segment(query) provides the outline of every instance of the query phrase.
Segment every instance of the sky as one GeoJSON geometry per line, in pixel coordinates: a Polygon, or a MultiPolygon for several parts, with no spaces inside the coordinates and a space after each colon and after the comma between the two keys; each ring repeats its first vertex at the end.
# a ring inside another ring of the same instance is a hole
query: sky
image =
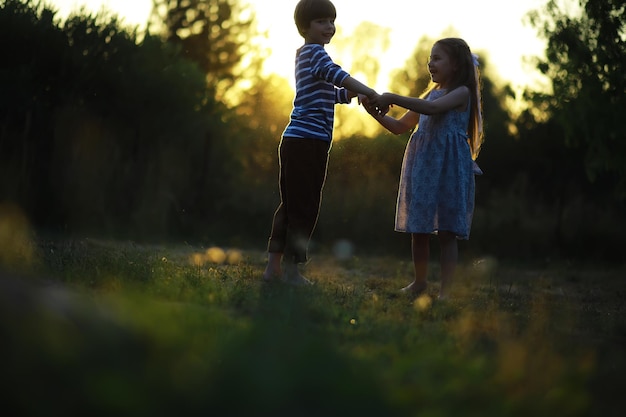
{"type": "MultiPolygon", "coordinates": [[[[381,78],[375,88],[385,90],[388,84],[389,70],[403,68],[421,37],[438,38],[446,29],[453,27],[467,42],[473,51],[484,51],[488,54],[491,69],[496,75],[515,89],[527,87],[539,88],[543,80],[533,67],[524,63],[531,57],[544,55],[545,42],[537,38],[537,30],[524,23],[523,19],[528,11],[542,8],[547,0],[521,0],[505,2],[501,0],[439,0],[435,3],[416,0],[333,0],[337,13],[336,25],[344,35],[349,35],[362,22],[371,22],[379,26],[390,28],[390,46],[381,58],[381,78]]],[[[303,42],[293,23],[293,10],[298,0],[241,0],[243,4],[248,3],[255,9],[259,31],[268,33],[267,44],[272,50],[266,61],[266,69],[291,80],[293,71],[292,64],[295,51],[303,42]]],[[[47,3],[56,6],[61,17],[83,5],[92,12],[98,12],[103,6],[119,16],[126,24],[144,26],[152,7],[152,0],[48,0],[47,3]]],[[[332,58],[341,65],[341,57],[333,53],[332,42],[327,48],[332,58]]]]}

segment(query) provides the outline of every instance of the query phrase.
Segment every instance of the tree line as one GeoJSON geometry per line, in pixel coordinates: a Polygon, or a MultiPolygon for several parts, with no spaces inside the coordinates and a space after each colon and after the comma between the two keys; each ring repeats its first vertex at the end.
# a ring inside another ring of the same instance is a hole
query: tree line
{"type": "MultiPolygon", "coordinates": [[[[254,14],[241,19],[243,9],[236,0],[156,0],[147,33],[123,26],[116,16],[76,13],[61,22],[52,8],[30,0],[4,0],[0,5],[0,44],[4,53],[0,68],[0,204],[17,204],[40,234],[112,236],[140,240],[168,239],[263,248],[277,200],[277,146],[291,100],[288,83],[278,77],[261,75],[262,52],[253,50],[254,14]],[[243,80],[251,81],[236,104],[224,98],[243,80]],[[252,57],[244,67],[243,57],[252,57]]],[[[623,113],[626,88],[620,72],[626,62],[624,7],[617,2],[588,0],[579,21],[566,15],[552,1],[528,17],[548,41],[547,58],[536,65],[552,82],[552,94],[526,91],[527,110],[516,116],[505,107],[512,90],[493,81],[486,60],[483,82],[486,142],[478,161],[486,175],[477,178],[476,210],[471,240],[461,248],[468,254],[490,254],[515,258],[584,257],[619,260],[626,230],[623,223],[626,189],[623,113]]],[[[377,130],[373,135],[353,134],[333,144],[324,200],[314,247],[321,251],[346,238],[361,252],[405,252],[407,240],[392,229],[399,170],[407,135],[396,137],[377,130]]],[[[392,88],[399,93],[412,94],[422,90],[426,81],[424,69],[411,66],[426,59],[409,57],[406,67],[395,74],[392,88]]],[[[433,41],[425,37],[413,52],[418,58],[433,41]]]]}

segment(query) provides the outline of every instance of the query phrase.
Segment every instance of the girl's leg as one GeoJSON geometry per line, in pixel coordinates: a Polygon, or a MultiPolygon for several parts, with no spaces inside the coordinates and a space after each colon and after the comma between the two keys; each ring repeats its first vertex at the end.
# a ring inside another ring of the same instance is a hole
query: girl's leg
{"type": "Polygon", "coordinates": [[[430,235],[428,234],[414,233],[411,235],[412,241],[412,258],[414,266],[414,281],[410,284],[402,289],[402,291],[417,295],[425,291],[427,286],[427,276],[429,255],[430,251],[429,243],[430,235]]]}
{"type": "Polygon", "coordinates": [[[439,232],[440,251],[441,281],[441,286],[439,298],[446,298],[449,294],[451,286],[453,282],[456,268],[458,261],[458,245],[456,235],[450,232],[439,232]]]}

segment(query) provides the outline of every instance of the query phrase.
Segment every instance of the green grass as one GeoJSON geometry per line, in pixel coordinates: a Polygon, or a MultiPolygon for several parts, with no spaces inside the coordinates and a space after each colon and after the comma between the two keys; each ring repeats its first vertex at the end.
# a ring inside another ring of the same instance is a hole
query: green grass
{"type": "MultiPolygon", "coordinates": [[[[30,248],[27,267],[16,268],[16,261],[0,273],[0,332],[5,352],[5,408],[17,410],[17,415],[276,416],[611,416],[619,413],[625,364],[624,269],[562,264],[538,268],[499,263],[489,258],[461,265],[454,299],[444,302],[425,298],[415,301],[400,295],[397,290],[408,283],[411,273],[408,249],[405,258],[352,258],[343,262],[324,255],[314,257],[304,273],[317,284],[304,288],[262,283],[263,252],[215,251],[189,246],[144,246],[128,242],[74,241],[43,242],[30,248]]],[[[429,296],[437,293],[437,266],[433,265],[429,296]]]]}

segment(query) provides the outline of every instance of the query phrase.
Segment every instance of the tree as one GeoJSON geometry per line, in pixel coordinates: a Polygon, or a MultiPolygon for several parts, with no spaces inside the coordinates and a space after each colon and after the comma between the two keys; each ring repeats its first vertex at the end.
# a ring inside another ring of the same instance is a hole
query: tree
{"type": "Polygon", "coordinates": [[[436,39],[430,38],[424,35],[419,41],[410,57],[405,61],[405,67],[394,71],[392,75],[392,80],[390,86],[392,91],[405,96],[418,97],[425,91],[430,81],[430,75],[427,68],[427,64],[432,46],[436,39]]]}
{"type": "MultiPolygon", "coordinates": [[[[390,29],[382,27],[370,22],[363,22],[349,34],[344,34],[340,29],[333,40],[332,47],[341,58],[341,62],[337,62],[354,77],[369,86],[375,89],[380,69],[381,58],[388,48],[390,42],[389,37],[390,29]]],[[[335,107],[335,121],[334,138],[339,139],[346,138],[356,134],[372,136],[372,132],[380,131],[380,125],[360,107],[355,99],[349,105],[339,105],[335,107]]]]}
{"type": "Polygon", "coordinates": [[[0,3],[0,43],[5,54],[0,66],[0,199],[17,203],[37,228],[56,230],[165,236],[169,233],[200,233],[210,225],[206,219],[213,215],[216,201],[224,199],[234,160],[229,145],[230,134],[225,122],[228,110],[214,99],[206,84],[205,75],[196,64],[181,56],[179,49],[155,36],[147,35],[139,43],[135,35],[121,27],[118,20],[105,15],[85,15],[84,11],[71,15],[61,24],[55,18],[54,11],[33,0],[7,0],[0,3]]]}
{"type": "Polygon", "coordinates": [[[540,106],[544,106],[562,127],[565,133],[566,145],[584,149],[587,175],[591,181],[608,176],[616,179],[615,192],[620,199],[626,199],[626,126],[623,119],[626,108],[626,79],[623,72],[626,67],[626,4],[621,0],[581,0],[579,13],[568,12],[556,1],[550,0],[544,9],[531,12],[528,16],[530,22],[547,41],[546,59],[538,61],[538,69],[552,81],[553,95],[528,94],[540,106]]]}
{"type": "Polygon", "coordinates": [[[167,42],[180,46],[185,57],[197,63],[206,74],[208,84],[219,92],[224,92],[235,83],[239,75],[237,66],[254,46],[251,40],[256,34],[253,27],[254,15],[245,7],[241,7],[238,0],[153,0],[153,8],[149,28],[159,32],[167,42]]]}
{"type": "Polygon", "coordinates": [[[45,200],[42,184],[47,177],[47,156],[51,151],[51,143],[53,115],[50,109],[65,92],[54,87],[64,75],[63,62],[68,42],[55,24],[53,11],[32,1],[6,0],[0,4],[0,48],[3,52],[3,57],[0,61],[0,200],[12,201],[28,208],[46,207],[38,199],[45,200]]]}

